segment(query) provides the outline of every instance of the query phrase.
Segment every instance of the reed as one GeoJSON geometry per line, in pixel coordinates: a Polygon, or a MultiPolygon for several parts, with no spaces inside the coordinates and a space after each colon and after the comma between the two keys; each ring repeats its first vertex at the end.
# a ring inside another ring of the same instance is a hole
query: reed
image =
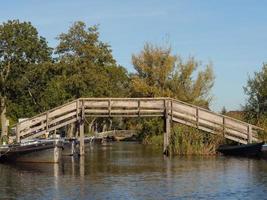
{"type": "MultiPolygon", "coordinates": [[[[221,144],[226,143],[222,133],[217,132],[217,134],[213,135],[197,129],[198,128],[194,128],[179,124],[173,124],[172,131],[170,138],[170,143],[169,150],[175,155],[212,155],[216,154],[217,147],[221,144]]],[[[163,120],[155,118],[143,120],[142,127],[139,131],[139,138],[144,144],[148,144],[156,146],[162,148],[164,140],[163,137],[163,120]]]]}
{"type": "Polygon", "coordinates": [[[163,147],[163,140],[164,142],[163,134],[159,134],[161,135],[148,135],[144,137],[142,141],[144,145],[145,144],[148,144],[160,147],[163,147]]]}
{"type": "Polygon", "coordinates": [[[188,127],[181,125],[176,125],[173,129],[170,140],[171,140],[170,147],[171,151],[176,155],[211,155],[216,154],[216,150],[219,145],[223,143],[224,143],[224,139],[222,135],[223,134],[217,133],[219,134],[213,135],[209,134],[194,128],[188,127]]]}
{"type": "Polygon", "coordinates": [[[263,130],[258,132],[258,138],[262,141],[263,141],[267,142],[267,118],[265,117],[260,117],[262,118],[258,119],[256,125],[262,128],[263,128],[263,130]]]}

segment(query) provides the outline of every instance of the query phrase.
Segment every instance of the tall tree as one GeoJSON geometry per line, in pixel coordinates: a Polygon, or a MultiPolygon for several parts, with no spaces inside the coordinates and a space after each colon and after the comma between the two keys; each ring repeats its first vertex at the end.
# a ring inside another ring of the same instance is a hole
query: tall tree
{"type": "MultiPolygon", "coordinates": [[[[32,103],[31,106],[22,106],[25,107],[23,111],[24,116],[31,116],[61,104],[71,99],[82,97],[127,96],[129,92],[127,92],[127,86],[129,82],[128,74],[126,69],[116,64],[109,45],[103,42],[99,38],[98,28],[95,26],[87,28],[83,22],[75,22],[69,29],[67,33],[63,33],[58,37],[59,42],[54,55],[55,61],[39,63],[35,65],[31,65],[31,70],[25,73],[25,77],[21,87],[23,91],[30,90],[22,96],[24,104],[32,103]],[[24,112],[26,108],[28,111],[24,112]]],[[[14,104],[14,118],[21,115],[21,104],[14,104]]]]}
{"type": "Polygon", "coordinates": [[[23,82],[25,73],[29,70],[29,66],[32,64],[36,64],[41,63],[47,61],[51,59],[51,50],[48,46],[46,40],[42,37],[39,36],[37,30],[32,26],[30,22],[21,22],[18,20],[10,20],[0,25],[0,73],[1,77],[0,83],[1,91],[0,89],[1,107],[1,119],[2,134],[5,135],[7,134],[7,130],[5,124],[6,118],[6,114],[7,102],[12,102],[19,101],[20,96],[25,92],[20,90],[21,83],[23,82]]]}
{"type": "Polygon", "coordinates": [[[251,121],[255,123],[260,123],[263,119],[263,121],[267,122],[266,117],[267,119],[267,65],[265,62],[262,67],[262,70],[258,72],[255,72],[253,77],[249,77],[247,84],[244,88],[245,93],[248,97],[246,103],[244,107],[244,111],[246,111],[246,118],[251,121]]]}
{"type": "Polygon", "coordinates": [[[78,98],[82,96],[90,96],[98,97],[111,96],[123,96],[127,95],[126,85],[128,84],[128,75],[126,70],[122,67],[117,65],[115,59],[113,58],[112,51],[109,44],[102,42],[99,37],[98,26],[87,27],[84,22],[79,22],[74,23],[70,28],[67,33],[63,33],[58,36],[59,44],[56,49],[56,52],[59,56],[59,64],[65,66],[64,74],[68,81],[65,81],[65,88],[73,97],[78,98]]]}
{"type": "Polygon", "coordinates": [[[204,70],[200,71],[201,63],[192,57],[185,61],[184,61],[178,56],[172,54],[170,47],[163,47],[157,46],[147,43],[139,54],[132,56],[132,62],[135,69],[136,73],[132,75],[132,95],[135,96],[157,97],[162,96],[174,97],[183,101],[206,107],[208,107],[211,100],[210,91],[213,85],[214,77],[211,63],[205,66],[204,70]]]}

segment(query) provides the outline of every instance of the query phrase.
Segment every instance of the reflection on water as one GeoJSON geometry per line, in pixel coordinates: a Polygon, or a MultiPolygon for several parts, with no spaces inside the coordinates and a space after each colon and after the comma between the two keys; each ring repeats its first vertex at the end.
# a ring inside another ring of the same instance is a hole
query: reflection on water
{"type": "Polygon", "coordinates": [[[95,145],[87,148],[85,157],[80,158],[76,157],[64,157],[63,162],[59,164],[18,164],[12,165],[0,164],[0,199],[253,199],[265,198],[267,190],[267,161],[242,158],[208,157],[179,157],[169,158],[165,157],[161,154],[162,150],[147,146],[135,143],[114,143],[103,146],[95,145]]]}

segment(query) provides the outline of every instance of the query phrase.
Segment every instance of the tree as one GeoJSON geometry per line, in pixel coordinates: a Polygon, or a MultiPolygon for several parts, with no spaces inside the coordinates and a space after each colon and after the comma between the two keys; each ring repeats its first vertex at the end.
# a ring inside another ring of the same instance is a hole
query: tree
{"type": "Polygon", "coordinates": [[[58,60],[60,65],[64,66],[63,73],[66,78],[64,88],[65,86],[66,91],[76,98],[84,96],[89,97],[94,96],[94,97],[123,96],[128,95],[127,89],[128,79],[127,71],[121,66],[117,65],[115,60],[112,55],[112,51],[109,44],[102,42],[99,38],[98,26],[87,27],[84,22],[79,22],[74,23],[70,28],[67,33],[62,33],[58,38],[59,40],[59,44],[56,49],[56,52],[59,56],[58,60]]]}
{"type": "Polygon", "coordinates": [[[25,91],[20,90],[21,88],[21,84],[24,79],[24,74],[28,71],[30,64],[36,64],[51,60],[51,50],[48,46],[46,40],[42,37],[39,36],[37,30],[32,26],[30,22],[21,22],[18,20],[10,20],[0,25],[0,81],[1,115],[1,119],[2,135],[6,135],[7,131],[5,123],[6,123],[6,114],[7,102],[11,102],[13,103],[18,102],[21,100],[20,98],[25,91]]]}
{"type": "Polygon", "coordinates": [[[136,73],[132,75],[131,83],[132,87],[132,96],[157,97],[161,96],[177,98],[183,101],[206,107],[208,107],[211,100],[210,91],[213,85],[214,77],[211,64],[206,65],[204,71],[199,71],[201,64],[200,62],[195,60],[195,58],[191,57],[184,62],[180,56],[172,55],[170,47],[163,47],[157,46],[147,43],[141,53],[132,56],[132,62],[136,73]],[[196,79],[193,74],[197,72],[196,79]]]}
{"type": "Polygon", "coordinates": [[[227,114],[227,110],[225,106],[224,105],[221,111],[222,116],[223,115],[227,114]]]}
{"type": "Polygon", "coordinates": [[[97,26],[87,28],[83,22],[75,22],[70,28],[67,33],[63,33],[58,37],[59,43],[56,49],[53,62],[49,61],[30,65],[21,82],[20,89],[23,93],[20,98],[22,102],[11,104],[12,109],[13,107],[12,117],[15,118],[22,116],[28,117],[54,107],[62,104],[69,100],[81,97],[94,97],[117,96],[124,96],[128,95],[127,88],[129,78],[126,70],[122,67],[116,64],[109,45],[100,41],[97,26]]]}
{"type": "MultiPolygon", "coordinates": [[[[198,70],[202,67],[200,62],[195,60],[195,58],[191,57],[185,61],[180,57],[176,55],[173,55],[170,47],[157,46],[146,42],[142,51],[138,54],[134,54],[132,57],[132,62],[136,73],[131,75],[131,95],[135,97],[170,97],[174,98],[208,108],[209,104],[211,100],[210,91],[213,85],[214,77],[211,64],[205,66],[204,70],[198,70]]],[[[143,120],[140,137],[151,137],[161,135],[163,132],[162,120],[158,119],[146,119],[143,120]],[[152,127],[150,126],[155,126],[156,123],[158,128],[153,130],[153,132],[146,131],[152,127]]]]}
{"type": "Polygon", "coordinates": [[[267,64],[265,63],[264,63],[260,72],[255,72],[253,77],[249,77],[247,84],[244,88],[245,93],[248,97],[246,101],[246,105],[244,107],[244,111],[246,112],[246,116],[247,120],[249,120],[255,123],[258,123],[263,120],[266,119],[267,115],[267,64]]]}

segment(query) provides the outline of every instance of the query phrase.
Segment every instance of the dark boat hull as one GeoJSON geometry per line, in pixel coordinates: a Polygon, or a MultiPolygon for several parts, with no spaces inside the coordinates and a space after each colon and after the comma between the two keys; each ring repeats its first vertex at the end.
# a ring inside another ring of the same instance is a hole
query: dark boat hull
{"type": "Polygon", "coordinates": [[[38,162],[55,163],[59,162],[59,161],[61,157],[62,145],[60,142],[51,140],[52,141],[41,141],[28,143],[24,144],[10,145],[7,147],[1,147],[0,152],[0,161],[3,162],[38,162]]]}
{"type": "Polygon", "coordinates": [[[261,152],[262,145],[265,143],[263,142],[259,143],[250,144],[242,145],[237,145],[233,146],[225,145],[221,146],[216,150],[219,152],[223,154],[223,155],[230,156],[236,156],[253,157],[260,156],[261,152]]]}

